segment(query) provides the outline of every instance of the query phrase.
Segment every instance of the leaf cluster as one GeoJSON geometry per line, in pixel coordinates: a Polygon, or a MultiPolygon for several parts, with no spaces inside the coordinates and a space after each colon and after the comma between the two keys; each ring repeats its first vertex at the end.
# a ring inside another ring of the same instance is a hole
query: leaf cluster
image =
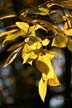
{"type": "MultiPolygon", "coordinates": [[[[25,8],[25,9],[21,11],[19,16],[15,16],[18,17],[18,18],[23,21],[16,21],[15,24],[14,28],[13,28],[8,31],[4,32],[0,34],[0,37],[3,37],[4,39],[2,43],[2,45],[3,47],[7,45],[9,42],[13,42],[17,39],[22,37],[22,42],[19,42],[9,47],[8,51],[12,52],[11,53],[9,57],[7,59],[4,65],[4,67],[5,67],[11,63],[12,63],[14,59],[15,59],[19,52],[21,52],[21,55],[23,60],[23,64],[28,63],[29,63],[31,66],[34,60],[37,68],[42,74],[42,76],[39,82],[39,93],[42,100],[43,102],[45,99],[45,98],[47,90],[47,85],[52,86],[56,86],[60,85],[60,84],[57,77],[55,73],[51,62],[52,58],[56,56],[60,56],[59,54],[55,52],[48,49],[50,47],[48,46],[55,47],[63,48],[67,47],[72,53],[72,8],[71,3],[72,5],[72,0],[63,0],[57,1],[59,0],[55,0],[49,1],[49,0],[43,4],[36,7],[31,6],[31,8],[25,8]],[[61,23],[63,23],[63,29],[62,29],[57,25],[61,23]],[[52,17],[53,15],[54,19],[50,17],[52,17]],[[68,12],[66,11],[64,10],[68,10],[68,12]],[[62,11],[59,11],[60,10],[62,11]]],[[[0,18],[2,20],[3,18],[7,18],[7,16],[3,16],[5,17],[0,18]]]]}

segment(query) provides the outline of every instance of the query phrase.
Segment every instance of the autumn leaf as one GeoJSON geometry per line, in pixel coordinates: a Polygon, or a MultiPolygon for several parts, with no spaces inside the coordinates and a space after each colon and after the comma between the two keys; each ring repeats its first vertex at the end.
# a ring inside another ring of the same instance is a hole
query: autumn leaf
{"type": "Polygon", "coordinates": [[[43,102],[45,101],[45,98],[47,90],[47,80],[43,80],[42,77],[39,82],[39,88],[38,86],[39,94],[43,102]]]}
{"type": "Polygon", "coordinates": [[[54,56],[58,56],[58,54],[57,53],[52,51],[53,52],[50,52],[46,50],[43,51],[45,52],[41,52],[45,54],[42,54],[40,53],[36,61],[36,66],[39,71],[47,75],[48,73],[48,78],[52,78],[54,75],[54,70],[52,65],[51,60],[54,56]]]}
{"type": "Polygon", "coordinates": [[[54,37],[52,42],[52,46],[54,46],[62,48],[66,47],[68,41],[68,37],[66,36],[58,36],[54,37]]]}
{"type": "Polygon", "coordinates": [[[8,58],[7,59],[4,65],[4,67],[8,66],[9,64],[13,62],[13,61],[16,57],[18,53],[22,48],[23,47],[20,47],[18,48],[12,52],[8,58]]]}
{"type": "Polygon", "coordinates": [[[12,51],[18,48],[19,48],[19,47],[24,45],[24,42],[20,42],[20,43],[15,44],[8,48],[7,51],[12,51]]]}
{"type": "Polygon", "coordinates": [[[69,39],[68,44],[68,46],[67,46],[70,51],[72,52],[72,39],[69,39]]]}
{"type": "Polygon", "coordinates": [[[29,25],[27,23],[23,22],[16,22],[17,27],[23,30],[24,30],[25,34],[26,32],[26,35],[29,29],[29,25]]]}
{"type": "Polygon", "coordinates": [[[0,33],[0,37],[6,36],[16,32],[18,31],[18,29],[15,29],[11,30],[0,33]]]}
{"type": "Polygon", "coordinates": [[[44,39],[42,42],[42,43],[43,46],[47,46],[50,42],[50,40],[48,39],[44,39]]]}
{"type": "Polygon", "coordinates": [[[49,79],[47,83],[48,83],[49,86],[59,86],[60,84],[60,83],[56,75],[57,74],[54,74],[54,78],[49,79]]]}
{"type": "Polygon", "coordinates": [[[3,40],[2,44],[3,48],[7,42],[12,41],[13,41],[17,38],[24,35],[24,33],[21,29],[21,32],[20,30],[12,34],[5,36],[7,37],[3,40]]]}

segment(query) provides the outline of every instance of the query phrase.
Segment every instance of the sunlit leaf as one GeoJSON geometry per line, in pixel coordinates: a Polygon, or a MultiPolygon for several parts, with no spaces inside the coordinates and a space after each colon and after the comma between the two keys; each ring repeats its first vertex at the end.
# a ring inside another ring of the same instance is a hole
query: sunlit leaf
{"type": "Polygon", "coordinates": [[[17,27],[18,27],[23,30],[24,30],[25,33],[27,33],[29,29],[29,25],[27,23],[23,22],[16,22],[17,27]]]}
{"type": "Polygon", "coordinates": [[[23,53],[28,53],[32,51],[32,50],[29,45],[30,44],[25,44],[23,49],[22,52],[23,53]]]}
{"type": "Polygon", "coordinates": [[[66,47],[68,41],[68,37],[66,36],[58,36],[54,37],[52,42],[52,46],[54,46],[62,48],[66,47]]]}
{"type": "Polygon", "coordinates": [[[23,64],[26,63],[27,63],[27,60],[29,63],[28,59],[32,59],[33,60],[37,58],[37,55],[32,51],[29,53],[24,53],[22,52],[23,64]]]}
{"type": "Polygon", "coordinates": [[[34,50],[39,49],[43,46],[42,45],[40,42],[35,42],[29,47],[34,50]]]}
{"type": "Polygon", "coordinates": [[[4,19],[16,17],[16,15],[14,14],[10,14],[12,15],[8,15],[0,16],[0,20],[3,20],[4,19]]]}
{"type": "Polygon", "coordinates": [[[14,29],[12,30],[11,30],[0,33],[0,37],[9,35],[18,31],[18,29],[14,29]]]}
{"type": "Polygon", "coordinates": [[[46,39],[45,38],[42,42],[43,47],[44,46],[47,46],[49,44],[50,40],[46,39]]]}
{"type": "Polygon", "coordinates": [[[59,86],[60,84],[60,83],[56,75],[57,74],[54,74],[54,78],[49,79],[48,81],[48,85],[51,86],[59,86]]]}
{"type": "Polygon", "coordinates": [[[67,46],[70,51],[72,52],[72,39],[69,39],[68,44],[68,46],[67,46]]]}
{"type": "Polygon", "coordinates": [[[51,60],[55,55],[52,54],[51,58],[49,53],[48,55],[48,52],[43,52],[47,54],[43,54],[42,56],[42,54],[38,56],[37,60],[36,61],[36,66],[40,72],[41,72],[47,75],[48,79],[55,77],[54,76],[54,70],[52,65],[51,60]],[[40,64],[39,65],[39,63],[40,63],[40,64]]]}
{"type": "Polygon", "coordinates": [[[6,43],[10,41],[13,41],[20,36],[23,36],[24,34],[24,32],[22,31],[18,31],[14,33],[7,36],[6,37],[2,43],[2,46],[5,46],[6,43]]]}
{"type": "Polygon", "coordinates": [[[8,66],[9,64],[13,62],[13,61],[16,57],[18,53],[21,49],[23,47],[20,47],[18,48],[10,54],[10,55],[7,59],[4,65],[4,67],[8,66]]]}
{"type": "Polygon", "coordinates": [[[42,77],[39,82],[39,94],[43,102],[45,101],[45,98],[47,90],[47,80],[43,80],[42,77]]]}
{"type": "Polygon", "coordinates": [[[64,30],[63,30],[66,35],[68,36],[72,36],[72,28],[70,20],[68,21],[64,24],[64,30]]]}

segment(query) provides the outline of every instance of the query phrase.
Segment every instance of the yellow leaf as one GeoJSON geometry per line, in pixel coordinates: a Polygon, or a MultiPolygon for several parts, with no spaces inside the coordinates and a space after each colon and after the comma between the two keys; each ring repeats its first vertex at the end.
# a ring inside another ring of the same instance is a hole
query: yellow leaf
{"type": "Polygon", "coordinates": [[[39,42],[34,42],[31,46],[30,44],[30,48],[33,50],[40,49],[42,46],[43,45],[39,42]]]}
{"type": "Polygon", "coordinates": [[[28,53],[32,51],[32,50],[28,44],[26,43],[24,46],[23,51],[22,49],[22,53],[28,53]]]}
{"type": "Polygon", "coordinates": [[[48,85],[51,86],[59,86],[60,84],[58,79],[56,75],[57,74],[54,74],[54,78],[49,79],[48,81],[48,85]]]}
{"type": "Polygon", "coordinates": [[[2,46],[5,46],[6,42],[15,40],[17,38],[20,36],[22,36],[24,33],[20,31],[18,31],[14,33],[7,36],[6,37],[2,43],[2,46]]]}
{"type": "Polygon", "coordinates": [[[52,42],[52,46],[54,46],[62,48],[66,47],[68,41],[68,37],[66,36],[58,36],[54,37],[52,42]]]}
{"type": "Polygon", "coordinates": [[[68,46],[67,46],[70,51],[72,52],[72,39],[69,39],[68,44],[68,46]]]}
{"type": "Polygon", "coordinates": [[[43,102],[45,101],[45,98],[47,90],[47,80],[43,80],[42,77],[39,82],[39,94],[43,102]]]}
{"type": "Polygon", "coordinates": [[[66,35],[68,36],[72,36],[72,29],[67,29],[69,30],[63,30],[66,35]]]}
{"type": "MultiPolygon", "coordinates": [[[[30,53],[24,53],[22,52],[23,63],[26,63],[27,62],[28,63],[29,62],[28,59],[32,59],[33,60],[37,58],[37,55],[32,51],[30,53]],[[28,62],[27,61],[28,61],[28,62]]],[[[32,61],[31,62],[32,62],[32,61]]]]}
{"type": "Polygon", "coordinates": [[[29,25],[27,23],[23,22],[16,22],[16,24],[20,29],[24,30],[25,33],[27,33],[29,29],[29,25]]]}
{"type": "Polygon", "coordinates": [[[24,53],[22,52],[23,64],[26,63],[30,56],[30,53],[24,53]]]}
{"type": "Polygon", "coordinates": [[[41,7],[38,8],[39,11],[41,11],[37,14],[44,15],[48,15],[49,14],[49,10],[45,8],[41,7]]]}
{"type": "Polygon", "coordinates": [[[12,30],[11,30],[0,33],[0,37],[9,35],[18,31],[18,29],[14,29],[12,30]]]}
{"type": "Polygon", "coordinates": [[[46,74],[49,80],[49,79],[54,77],[54,69],[53,69],[52,63],[51,63],[51,58],[48,56],[48,54],[45,54],[45,55],[39,55],[36,62],[36,65],[39,71],[43,73],[46,74]],[[41,64],[38,63],[39,61],[41,61],[41,64]],[[39,66],[38,65],[39,64],[39,66]],[[37,64],[38,63],[38,64],[37,64]]]}
{"type": "Polygon", "coordinates": [[[44,46],[47,46],[49,44],[50,40],[46,39],[45,38],[42,42],[43,47],[44,46]]]}
{"type": "Polygon", "coordinates": [[[16,57],[18,53],[22,48],[23,47],[20,47],[18,48],[12,52],[8,58],[7,59],[4,65],[4,67],[8,66],[9,64],[13,62],[13,61],[16,57]]]}

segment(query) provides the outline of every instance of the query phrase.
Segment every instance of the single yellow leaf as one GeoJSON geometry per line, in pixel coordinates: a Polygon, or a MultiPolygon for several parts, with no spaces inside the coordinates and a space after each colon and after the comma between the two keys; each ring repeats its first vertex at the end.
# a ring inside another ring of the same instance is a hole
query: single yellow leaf
{"type": "Polygon", "coordinates": [[[7,59],[4,65],[4,67],[8,66],[9,64],[13,62],[13,61],[16,57],[18,53],[22,48],[23,47],[20,47],[18,48],[12,52],[8,58],[7,59]]]}
{"type": "Polygon", "coordinates": [[[66,35],[68,36],[72,36],[72,29],[67,29],[69,30],[63,30],[66,35]]]}
{"type": "Polygon", "coordinates": [[[48,78],[49,79],[54,77],[54,70],[51,62],[51,58],[48,56],[48,54],[45,54],[45,55],[39,55],[36,62],[36,65],[38,69],[40,72],[44,73],[45,75],[47,75],[48,78]],[[39,64],[38,62],[40,62],[41,61],[41,64],[39,64]],[[38,64],[40,65],[38,66],[38,64]],[[38,64],[37,64],[38,63],[38,64]]]}
{"type": "Polygon", "coordinates": [[[48,85],[51,86],[57,86],[61,85],[59,82],[58,78],[57,78],[56,74],[54,74],[54,78],[49,79],[48,81],[48,85]]]}
{"type": "Polygon", "coordinates": [[[72,52],[72,39],[69,39],[68,44],[68,46],[67,46],[70,51],[72,52]]]}
{"type": "Polygon", "coordinates": [[[23,30],[24,30],[25,34],[26,32],[26,35],[29,29],[29,25],[27,23],[23,22],[16,22],[17,27],[18,27],[23,30]]]}
{"type": "Polygon", "coordinates": [[[49,44],[50,40],[46,39],[45,38],[42,42],[43,47],[44,46],[47,46],[49,44]]]}
{"type": "Polygon", "coordinates": [[[62,48],[66,47],[68,41],[68,37],[66,36],[58,36],[54,37],[52,42],[52,46],[54,46],[62,48]]]}
{"type": "Polygon", "coordinates": [[[43,102],[45,101],[45,97],[47,92],[47,80],[43,80],[42,77],[39,82],[39,94],[43,102]]]}
{"type": "Polygon", "coordinates": [[[20,36],[22,36],[24,33],[20,31],[18,31],[14,33],[7,36],[6,37],[2,43],[2,46],[5,46],[6,42],[11,41],[13,41],[20,36]]]}
{"type": "Polygon", "coordinates": [[[0,33],[0,37],[9,35],[18,31],[18,29],[14,29],[12,30],[11,30],[0,33]]]}

